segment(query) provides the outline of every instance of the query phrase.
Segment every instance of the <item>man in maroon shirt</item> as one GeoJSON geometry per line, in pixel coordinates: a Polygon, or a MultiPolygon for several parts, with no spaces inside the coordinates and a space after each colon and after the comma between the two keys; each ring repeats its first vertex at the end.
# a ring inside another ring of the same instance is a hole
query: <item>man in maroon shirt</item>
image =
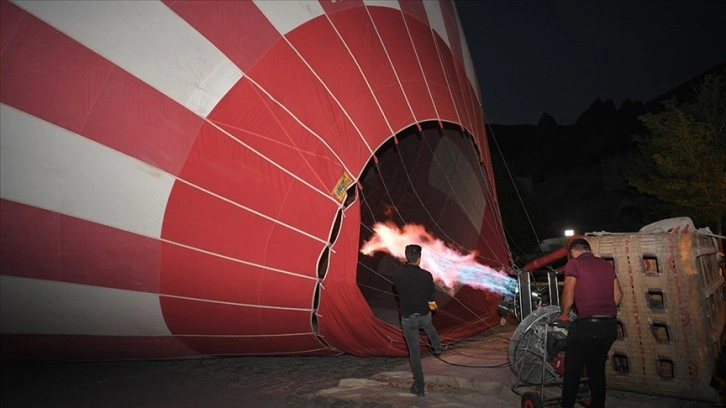
{"type": "Polygon", "coordinates": [[[609,350],[617,337],[617,307],[622,299],[623,294],[613,267],[609,262],[593,255],[588,241],[582,238],[572,240],[569,248],[571,257],[565,268],[565,276],[561,302],[560,321],[569,321],[569,313],[574,308],[578,318],[571,323],[568,331],[565,355],[565,369],[563,379],[561,404],[563,408],[573,408],[575,403],[583,370],[585,367],[592,398],[590,408],[603,408],[606,396],[605,364],[609,350]]]}

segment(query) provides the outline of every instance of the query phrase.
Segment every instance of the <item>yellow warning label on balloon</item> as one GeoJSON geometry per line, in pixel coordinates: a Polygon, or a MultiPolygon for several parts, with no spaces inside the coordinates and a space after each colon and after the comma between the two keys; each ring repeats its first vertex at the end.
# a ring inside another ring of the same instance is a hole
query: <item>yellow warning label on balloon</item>
{"type": "Polygon", "coordinates": [[[341,202],[345,199],[347,187],[353,182],[352,178],[344,171],[336,184],[336,185],[332,192],[335,197],[341,202]]]}

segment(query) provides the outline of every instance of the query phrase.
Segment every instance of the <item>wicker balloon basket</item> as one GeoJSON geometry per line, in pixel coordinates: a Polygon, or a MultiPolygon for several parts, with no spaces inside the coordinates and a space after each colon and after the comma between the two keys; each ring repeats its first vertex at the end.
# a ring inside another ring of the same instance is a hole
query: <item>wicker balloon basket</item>
{"type": "Polygon", "coordinates": [[[726,322],[726,299],[723,273],[717,241],[713,236],[692,232],[669,233],[606,235],[587,237],[595,254],[613,263],[625,296],[618,310],[619,336],[608,355],[607,388],[670,397],[717,402],[719,398],[717,390],[710,384],[721,348],[725,341],[724,326],[726,322]]]}

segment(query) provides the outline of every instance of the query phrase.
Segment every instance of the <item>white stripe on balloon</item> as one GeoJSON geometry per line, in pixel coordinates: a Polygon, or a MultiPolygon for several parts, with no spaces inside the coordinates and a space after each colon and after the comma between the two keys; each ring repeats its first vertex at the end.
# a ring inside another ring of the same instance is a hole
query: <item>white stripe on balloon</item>
{"type": "Polygon", "coordinates": [[[326,14],[318,1],[297,1],[289,0],[285,1],[273,0],[254,0],[255,4],[282,36],[287,34],[308,21],[323,15],[326,14]]]}
{"type": "Polygon", "coordinates": [[[163,316],[158,295],[149,293],[55,281],[0,275],[0,318],[3,334],[34,334],[81,335],[126,336],[167,336],[171,335],[163,316]]]}
{"type": "Polygon", "coordinates": [[[2,198],[151,237],[159,239],[167,202],[175,180],[173,176],[155,167],[103,145],[9,106],[1,103],[0,108],[0,194],[2,198]]]}
{"type": "Polygon", "coordinates": [[[206,117],[222,98],[243,75],[240,69],[202,35],[160,1],[36,1],[20,0],[15,4],[122,68],[200,116],[206,117]]]}

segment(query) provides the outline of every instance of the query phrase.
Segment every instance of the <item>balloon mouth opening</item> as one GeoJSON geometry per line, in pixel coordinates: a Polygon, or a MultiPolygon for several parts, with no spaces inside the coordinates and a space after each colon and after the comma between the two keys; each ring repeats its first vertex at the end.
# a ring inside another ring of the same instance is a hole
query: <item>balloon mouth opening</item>
{"type": "MultiPolygon", "coordinates": [[[[361,221],[359,251],[374,234],[374,226],[378,223],[390,223],[400,227],[410,224],[417,224],[449,243],[474,250],[481,245],[481,228],[485,201],[473,199],[477,194],[483,198],[486,193],[486,179],[482,170],[478,150],[469,136],[461,132],[460,127],[447,125],[441,128],[439,122],[428,122],[419,127],[411,126],[382,144],[361,174],[359,194],[361,221]]],[[[394,271],[402,266],[405,259],[381,251],[368,255],[359,252],[358,258],[356,282],[361,293],[376,318],[394,326],[400,325],[397,296],[392,282],[394,271]]],[[[437,293],[437,302],[440,308],[456,296],[456,289],[449,293],[437,293]]]]}

